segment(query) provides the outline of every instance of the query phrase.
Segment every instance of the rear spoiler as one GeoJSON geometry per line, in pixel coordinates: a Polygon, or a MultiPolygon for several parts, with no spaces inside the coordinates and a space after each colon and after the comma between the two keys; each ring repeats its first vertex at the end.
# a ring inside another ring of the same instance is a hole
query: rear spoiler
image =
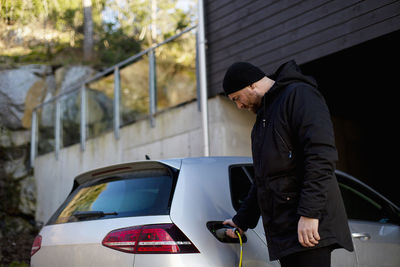
{"type": "Polygon", "coordinates": [[[75,177],[72,189],[70,194],[78,187],[82,184],[92,180],[96,180],[109,177],[115,175],[125,173],[130,173],[134,172],[139,177],[148,176],[150,173],[154,175],[155,171],[161,175],[168,175],[172,176],[179,170],[168,165],[158,161],[139,161],[141,162],[136,162],[119,164],[101,168],[92,170],[79,175],[75,177]]]}

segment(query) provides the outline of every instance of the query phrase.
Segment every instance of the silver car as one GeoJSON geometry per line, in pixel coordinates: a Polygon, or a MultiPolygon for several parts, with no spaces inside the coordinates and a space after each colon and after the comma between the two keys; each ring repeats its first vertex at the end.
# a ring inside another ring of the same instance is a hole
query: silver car
{"type": "MultiPolygon", "coordinates": [[[[32,247],[31,266],[133,266],[137,267],[150,266],[238,266],[240,259],[240,245],[237,239],[225,238],[218,234],[224,227],[221,222],[233,216],[245,197],[251,185],[254,174],[251,157],[208,157],[136,162],[117,165],[95,170],[82,174],[75,178],[71,193],[42,229],[36,238],[32,247]]],[[[356,252],[350,253],[342,249],[333,251],[332,266],[400,266],[400,236],[399,225],[400,213],[398,207],[358,180],[341,172],[336,172],[349,217],[356,252]]],[[[280,266],[277,261],[270,262],[261,218],[256,228],[248,230],[243,238],[243,266],[280,266]]]]}

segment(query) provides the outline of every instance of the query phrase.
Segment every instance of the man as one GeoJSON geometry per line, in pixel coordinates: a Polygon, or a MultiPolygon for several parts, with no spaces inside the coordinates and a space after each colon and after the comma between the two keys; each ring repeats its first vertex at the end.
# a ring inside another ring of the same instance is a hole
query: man
{"type": "MultiPolygon", "coordinates": [[[[243,231],[256,226],[261,213],[267,240],[270,260],[280,260],[281,266],[317,266],[321,267],[330,266],[332,249],[343,248],[353,252],[353,246],[343,203],[334,171],[337,158],[333,129],[328,108],[313,78],[302,74],[294,61],[289,61],[281,66],[274,75],[268,77],[257,67],[247,62],[237,62],[229,67],[224,77],[223,86],[225,93],[241,109],[246,109],[258,114],[251,134],[255,179],[246,199],[235,216],[224,222],[243,231]]],[[[234,231],[227,231],[228,236],[235,237],[234,231]]]]}

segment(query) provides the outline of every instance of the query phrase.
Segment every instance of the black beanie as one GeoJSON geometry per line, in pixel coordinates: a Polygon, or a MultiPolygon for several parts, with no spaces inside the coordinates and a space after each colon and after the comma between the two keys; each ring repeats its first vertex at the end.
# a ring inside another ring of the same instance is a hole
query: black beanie
{"type": "Polygon", "coordinates": [[[236,62],[229,67],[225,74],[223,82],[223,88],[226,95],[233,93],[242,89],[262,79],[266,75],[262,70],[255,66],[249,63],[245,62],[236,62]]]}

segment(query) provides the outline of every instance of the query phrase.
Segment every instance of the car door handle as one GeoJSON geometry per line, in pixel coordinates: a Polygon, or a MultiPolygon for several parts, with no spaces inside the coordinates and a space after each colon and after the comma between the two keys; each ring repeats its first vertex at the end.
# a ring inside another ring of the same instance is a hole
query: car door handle
{"type": "Polygon", "coordinates": [[[371,237],[368,233],[352,233],[352,237],[355,238],[359,239],[363,241],[366,241],[372,238],[371,237]]]}

